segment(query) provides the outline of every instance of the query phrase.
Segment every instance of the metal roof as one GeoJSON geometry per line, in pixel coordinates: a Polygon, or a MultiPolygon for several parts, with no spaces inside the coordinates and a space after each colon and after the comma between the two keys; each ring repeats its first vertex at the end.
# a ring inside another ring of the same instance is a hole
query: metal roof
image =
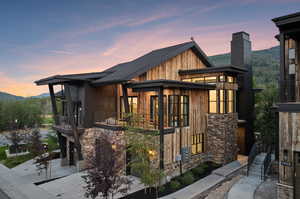
{"type": "Polygon", "coordinates": [[[173,46],[156,50],[142,56],[130,62],[119,64],[103,72],[112,72],[103,78],[93,81],[92,83],[97,85],[102,84],[106,84],[116,82],[114,83],[128,81],[135,77],[136,77],[146,72],[152,68],[156,66],[187,50],[192,49],[195,54],[203,61],[206,66],[211,67],[213,66],[209,61],[207,57],[197,44],[194,41],[188,42],[173,46]]]}
{"type": "Polygon", "coordinates": [[[94,72],[92,73],[86,73],[74,74],[60,75],[56,75],[41,79],[34,82],[38,85],[43,85],[51,83],[52,84],[61,83],[69,81],[90,81],[101,78],[108,74],[108,72],[94,72]]]}
{"type": "Polygon", "coordinates": [[[84,81],[90,81],[94,85],[100,85],[118,83],[125,82],[146,72],[152,68],[159,65],[164,62],[189,49],[191,49],[202,61],[207,67],[212,67],[213,65],[205,54],[200,48],[195,41],[192,41],[152,51],[132,61],[124,63],[118,64],[102,72],[96,73],[73,74],[71,75],[57,75],[42,79],[35,82],[38,85],[61,83],[68,81],[77,81],[75,80],[84,81]]]}

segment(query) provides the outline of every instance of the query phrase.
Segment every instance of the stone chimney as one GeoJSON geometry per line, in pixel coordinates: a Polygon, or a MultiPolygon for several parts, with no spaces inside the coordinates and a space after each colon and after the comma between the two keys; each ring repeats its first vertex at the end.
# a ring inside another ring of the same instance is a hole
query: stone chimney
{"type": "Polygon", "coordinates": [[[250,36],[248,33],[241,31],[243,32],[232,33],[231,50],[231,65],[247,69],[247,71],[243,74],[238,76],[237,80],[239,85],[239,88],[237,92],[237,109],[239,120],[243,120],[244,122],[243,124],[241,121],[239,126],[245,128],[245,137],[246,149],[247,153],[249,153],[254,142],[255,141],[253,129],[254,113],[254,91],[252,85],[252,76],[251,53],[252,55],[250,36]]]}

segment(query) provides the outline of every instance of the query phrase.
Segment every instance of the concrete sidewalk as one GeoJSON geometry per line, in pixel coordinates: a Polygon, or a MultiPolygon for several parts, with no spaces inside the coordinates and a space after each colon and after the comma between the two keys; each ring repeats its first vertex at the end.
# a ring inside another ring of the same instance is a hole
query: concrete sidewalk
{"type": "Polygon", "coordinates": [[[228,194],[227,199],[253,199],[256,188],[260,185],[262,181],[258,177],[254,176],[245,176],[239,180],[231,189],[228,194]]]}
{"type": "Polygon", "coordinates": [[[253,199],[255,191],[260,184],[262,183],[261,176],[261,170],[266,154],[264,153],[260,153],[260,154],[256,156],[254,161],[253,162],[250,167],[249,174],[249,176],[245,176],[243,177],[235,184],[233,186],[228,193],[227,198],[228,199],[253,199]]]}
{"type": "MultiPolygon", "coordinates": [[[[79,172],[66,177],[62,178],[46,183],[39,185],[39,187],[52,194],[53,195],[55,195],[57,199],[86,199],[85,195],[84,197],[85,190],[84,188],[86,185],[82,177],[82,175],[87,174],[84,172],[79,172]]],[[[130,177],[133,181],[133,185],[132,183],[129,193],[131,193],[144,189],[144,185],[138,180],[138,178],[132,176],[130,177]]],[[[113,198],[119,198],[124,196],[120,194],[116,194],[113,198]]],[[[99,199],[102,197],[97,197],[97,199],[99,199]]]]}
{"type": "Polygon", "coordinates": [[[4,165],[0,164],[0,198],[3,199],[53,199],[56,197],[55,196],[29,182],[25,179],[19,176],[18,174],[4,166],[4,165]]]}
{"type": "Polygon", "coordinates": [[[77,170],[75,166],[66,166],[62,167],[60,163],[62,159],[55,159],[51,161],[51,177],[49,177],[49,170],[47,177],[44,169],[39,176],[36,166],[33,164],[34,160],[30,160],[23,163],[11,169],[11,170],[15,172],[20,176],[27,180],[29,182],[34,183],[41,182],[46,180],[53,179],[70,175],[77,172],[77,170]]]}

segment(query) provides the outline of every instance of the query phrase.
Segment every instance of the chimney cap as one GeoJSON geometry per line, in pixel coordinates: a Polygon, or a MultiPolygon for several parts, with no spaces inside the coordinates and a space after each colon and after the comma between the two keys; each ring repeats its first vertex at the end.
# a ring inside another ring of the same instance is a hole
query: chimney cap
{"type": "Polygon", "coordinates": [[[244,31],[240,31],[240,32],[233,33],[232,35],[232,39],[236,39],[239,38],[243,39],[250,40],[250,36],[249,33],[248,33],[244,31]]]}

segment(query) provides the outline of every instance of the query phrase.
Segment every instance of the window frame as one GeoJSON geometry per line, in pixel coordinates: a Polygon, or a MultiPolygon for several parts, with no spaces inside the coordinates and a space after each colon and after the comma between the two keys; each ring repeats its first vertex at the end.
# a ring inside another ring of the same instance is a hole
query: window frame
{"type": "Polygon", "coordinates": [[[189,117],[190,109],[189,111],[190,105],[190,100],[189,95],[168,95],[168,126],[176,128],[179,127],[185,127],[189,126],[189,117]],[[173,99],[177,98],[177,101],[171,102],[172,97],[173,99]],[[171,113],[172,110],[177,110],[176,113],[171,113]],[[185,113],[182,113],[184,109],[188,112],[185,113]],[[186,99],[186,100],[184,103],[184,99],[186,99]],[[176,109],[173,107],[176,106],[176,109]],[[185,109],[184,107],[185,105],[185,109]]]}
{"type": "Polygon", "coordinates": [[[205,134],[203,133],[195,133],[197,134],[192,134],[191,149],[191,154],[193,155],[197,155],[201,153],[204,153],[204,148],[205,150],[204,146],[205,134]],[[194,150],[194,146],[195,148],[195,153],[194,150]]]}

